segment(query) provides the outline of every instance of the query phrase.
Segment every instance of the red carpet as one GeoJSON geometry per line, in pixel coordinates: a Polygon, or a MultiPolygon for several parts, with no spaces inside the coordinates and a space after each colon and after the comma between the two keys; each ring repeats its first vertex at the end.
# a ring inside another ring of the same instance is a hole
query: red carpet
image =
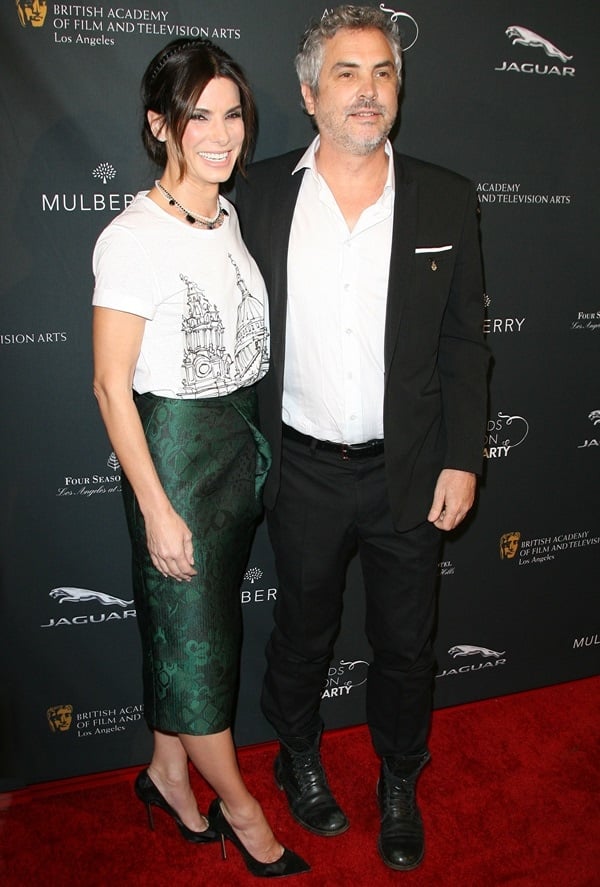
{"type": "MultiPolygon", "coordinates": [[[[312,863],[312,872],[286,881],[304,887],[329,887],[404,884],[408,887],[533,887],[598,887],[600,883],[600,772],[599,713],[600,677],[436,711],[431,742],[432,761],[421,776],[419,795],[427,833],[427,854],[421,868],[409,873],[393,872],[381,863],[375,846],[379,819],[374,795],[378,764],[363,726],[325,734],[323,755],[335,793],[351,819],[350,831],[332,840],[311,836],[289,817],[282,794],[274,787],[271,770],[274,748],[272,743],[241,750],[240,763],[249,785],[262,803],[280,839],[312,863]]],[[[155,811],[156,833],[148,830],[145,810],[133,795],[132,782],[136,769],[46,784],[1,797],[2,883],[8,887],[47,885],[179,887],[261,884],[247,873],[236,850],[228,844],[229,858],[223,863],[218,844],[197,847],[183,842],[172,821],[159,811],[155,811]]],[[[212,795],[197,776],[193,779],[204,810],[212,795]]]]}

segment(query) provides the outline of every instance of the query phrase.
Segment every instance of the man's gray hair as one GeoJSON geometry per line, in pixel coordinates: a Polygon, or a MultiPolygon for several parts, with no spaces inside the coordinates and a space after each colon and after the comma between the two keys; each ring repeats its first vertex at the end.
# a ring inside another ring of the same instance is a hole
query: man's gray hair
{"type": "Polygon", "coordinates": [[[318,84],[323,62],[325,41],[335,36],[340,30],[347,29],[357,30],[373,28],[381,31],[389,43],[393,55],[399,89],[402,79],[402,51],[399,32],[396,25],[388,16],[378,9],[362,6],[342,5],[325,14],[320,20],[311,24],[302,36],[295,60],[296,71],[301,84],[307,84],[315,96],[318,92],[318,84]]]}

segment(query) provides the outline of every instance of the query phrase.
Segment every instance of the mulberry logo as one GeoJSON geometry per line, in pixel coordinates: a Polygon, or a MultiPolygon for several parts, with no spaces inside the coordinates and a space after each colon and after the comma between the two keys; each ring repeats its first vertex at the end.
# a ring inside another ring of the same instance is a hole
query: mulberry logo
{"type": "Polygon", "coordinates": [[[593,635],[585,636],[579,638],[575,638],[573,642],[573,649],[581,649],[585,647],[600,646],[600,636],[597,632],[593,635]]]}
{"type": "Polygon", "coordinates": [[[489,459],[506,457],[511,450],[521,445],[527,437],[529,432],[529,423],[524,417],[517,415],[510,415],[499,412],[497,418],[488,420],[484,444],[483,456],[489,459]]]}
{"type": "Polygon", "coordinates": [[[518,333],[522,331],[526,317],[488,317],[488,310],[493,302],[487,293],[484,293],[484,306],[486,310],[486,315],[483,324],[483,331],[484,335],[503,333],[507,334],[518,333]]]}
{"type": "Polygon", "coordinates": [[[573,55],[568,55],[546,38],[535,32],[520,25],[510,25],[505,32],[506,37],[511,41],[513,47],[519,46],[536,51],[541,49],[546,57],[563,64],[533,62],[503,61],[500,67],[493,69],[500,72],[509,72],[547,76],[551,75],[563,77],[575,77],[575,68],[566,64],[573,60],[573,55]]]}
{"type": "Polygon", "coordinates": [[[252,584],[263,576],[263,571],[258,567],[253,566],[248,569],[245,574],[244,579],[248,581],[252,584]]]}
{"type": "Polygon", "coordinates": [[[263,579],[264,573],[260,567],[255,565],[247,568],[244,577],[244,582],[248,582],[251,587],[242,587],[240,594],[240,599],[242,604],[253,604],[274,603],[277,596],[277,587],[266,587],[268,579],[259,584],[263,587],[256,587],[255,585],[259,580],[263,579]]]}
{"type": "Polygon", "coordinates": [[[58,732],[62,733],[67,732],[70,728],[72,723],[73,707],[71,704],[64,704],[51,706],[47,709],[46,714],[48,723],[50,730],[54,733],[58,732]]]}
{"type": "MultiPolygon", "coordinates": [[[[132,203],[135,195],[131,193],[91,193],[87,192],[73,193],[60,192],[50,193],[41,192],[41,212],[60,213],[110,212],[119,213],[132,203]]],[[[112,164],[103,161],[90,171],[92,178],[101,181],[104,186],[117,177],[117,170],[112,164]]]]}
{"type": "Polygon", "coordinates": [[[16,8],[19,21],[22,27],[27,27],[40,28],[44,25],[47,13],[47,4],[46,0],[16,0],[16,8]]]}
{"type": "Polygon", "coordinates": [[[501,559],[513,559],[518,552],[521,535],[521,533],[517,531],[501,534],[499,547],[501,559]]]}
{"type": "Polygon", "coordinates": [[[92,172],[93,177],[101,179],[105,185],[111,180],[115,178],[117,174],[116,169],[110,164],[106,162],[101,162],[92,172]]]}

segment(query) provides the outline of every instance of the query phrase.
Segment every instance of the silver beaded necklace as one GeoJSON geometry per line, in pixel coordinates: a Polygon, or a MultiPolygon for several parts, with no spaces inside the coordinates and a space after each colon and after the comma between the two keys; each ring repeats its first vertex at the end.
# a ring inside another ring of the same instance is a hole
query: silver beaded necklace
{"type": "Polygon", "coordinates": [[[167,201],[172,206],[176,207],[184,216],[186,220],[193,225],[197,223],[206,227],[211,230],[216,228],[223,216],[228,215],[227,211],[222,207],[219,197],[217,201],[217,214],[212,218],[206,217],[192,212],[179,203],[164,187],[159,180],[155,180],[155,185],[157,189],[167,201]]]}

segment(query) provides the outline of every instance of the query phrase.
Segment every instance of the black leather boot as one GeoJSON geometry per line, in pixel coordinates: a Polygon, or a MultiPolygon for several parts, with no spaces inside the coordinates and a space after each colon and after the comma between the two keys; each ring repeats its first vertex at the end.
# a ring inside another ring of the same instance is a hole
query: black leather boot
{"type": "Polygon", "coordinates": [[[349,822],[332,795],[322,765],[319,751],[320,733],[307,737],[295,737],[280,741],[280,752],[275,761],[275,779],[280,789],[285,791],[291,814],[302,826],[311,832],[321,836],[334,836],[345,832],[349,826],[349,822]]]}
{"type": "Polygon", "coordinates": [[[424,836],[422,820],[416,801],[415,789],[418,776],[429,759],[429,753],[417,756],[395,757],[385,757],[382,762],[381,773],[377,791],[381,815],[381,827],[378,843],[378,850],[385,864],[396,870],[410,870],[416,868],[424,857],[424,836]]]}

